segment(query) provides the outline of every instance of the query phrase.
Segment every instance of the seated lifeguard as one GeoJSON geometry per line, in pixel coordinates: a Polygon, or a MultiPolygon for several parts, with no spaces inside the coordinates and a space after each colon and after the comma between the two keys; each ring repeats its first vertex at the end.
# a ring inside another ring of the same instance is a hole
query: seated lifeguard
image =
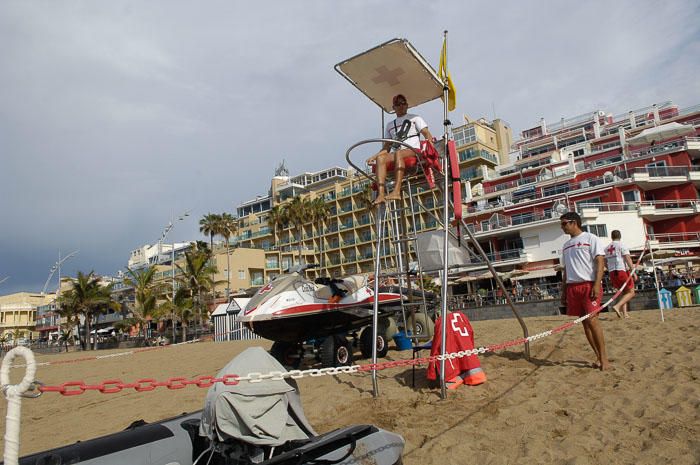
{"type": "MultiPolygon", "coordinates": [[[[405,158],[416,156],[414,151],[398,144],[385,143],[381,151],[371,157],[366,161],[370,165],[376,164],[378,195],[373,204],[377,205],[388,200],[399,200],[401,196],[401,189],[405,168],[405,158]],[[387,172],[387,165],[392,161],[396,173],[394,190],[386,196],[385,188],[387,172]]],[[[408,107],[407,99],[401,93],[393,97],[393,105],[397,118],[387,124],[385,131],[385,138],[401,141],[420,151],[420,138],[421,134],[427,141],[432,141],[432,136],[428,129],[426,122],[418,115],[407,113],[408,107]]]]}

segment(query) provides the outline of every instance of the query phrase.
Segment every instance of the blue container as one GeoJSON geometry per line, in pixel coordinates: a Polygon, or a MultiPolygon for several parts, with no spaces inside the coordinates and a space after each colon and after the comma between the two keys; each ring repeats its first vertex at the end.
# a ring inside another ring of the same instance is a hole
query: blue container
{"type": "Polygon", "coordinates": [[[406,335],[403,331],[400,331],[394,335],[393,338],[398,351],[408,350],[412,349],[412,343],[410,339],[406,335]]]}

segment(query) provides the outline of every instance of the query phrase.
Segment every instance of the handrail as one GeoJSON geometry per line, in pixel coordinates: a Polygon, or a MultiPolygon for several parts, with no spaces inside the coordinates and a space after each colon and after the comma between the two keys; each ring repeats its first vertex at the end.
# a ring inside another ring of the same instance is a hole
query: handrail
{"type": "Polygon", "coordinates": [[[385,143],[398,144],[403,146],[408,149],[413,150],[418,156],[419,154],[415,149],[415,148],[402,141],[392,139],[382,138],[376,139],[369,139],[363,140],[350,146],[346,153],[346,160],[350,166],[352,166],[358,172],[367,178],[370,182],[375,183],[376,179],[366,173],[363,169],[358,166],[354,164],[350,158],[350,152],[359,146],[371,143],[385,143]]]}

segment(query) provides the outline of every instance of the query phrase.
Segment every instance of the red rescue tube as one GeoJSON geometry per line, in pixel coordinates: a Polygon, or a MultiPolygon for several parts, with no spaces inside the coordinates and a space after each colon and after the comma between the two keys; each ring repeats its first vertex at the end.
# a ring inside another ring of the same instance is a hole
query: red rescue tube
{"type": "Polygon", "coordinates": [[[448,150],[452,188],[454,215],[455,224],[459,224],[462,218],[462,207],[460,174],[458,157],[454,140],[448,140],[448,150]]]}

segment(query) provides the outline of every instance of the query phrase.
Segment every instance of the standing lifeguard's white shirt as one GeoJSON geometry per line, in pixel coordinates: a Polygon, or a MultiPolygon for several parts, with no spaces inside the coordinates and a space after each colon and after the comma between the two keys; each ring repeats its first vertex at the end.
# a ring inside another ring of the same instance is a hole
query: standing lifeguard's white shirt
{"type": "Polygon", "coordinates": [[[596,256],[605,256],[604,246],[598,237],[588,232],[583,232],[577,236],[571,238],[564,243],[562,251],[566,273],[567,283],[588,282],[593,282],[595,279],[595,270],[593,266],[596,256]]]}
{"type": "Polygon", "coordinates": [[[605,247],[605,252],[606,264],[609,271],[626,271],[627,269],[624,257],[626,255],[630,255],[629,249],[619,241],[612,241],[609,245],[605,247]]]}
{"type": "MultiPolygon", "coordinates": [[[[409,145],[415,149],[420,149],[420,131],[427,127],[426,122],[418,115],[408,113],[405,115],[397,118],[386,125],[385,134],[385,138],[399,140],[409,145]],[[405,136],[400,137],[401,133],[405,136]],[[402,127],[404,127],[403,132],[402,127]]],[[[402,149],[406,147],[398,147],[402,149]]]]}

